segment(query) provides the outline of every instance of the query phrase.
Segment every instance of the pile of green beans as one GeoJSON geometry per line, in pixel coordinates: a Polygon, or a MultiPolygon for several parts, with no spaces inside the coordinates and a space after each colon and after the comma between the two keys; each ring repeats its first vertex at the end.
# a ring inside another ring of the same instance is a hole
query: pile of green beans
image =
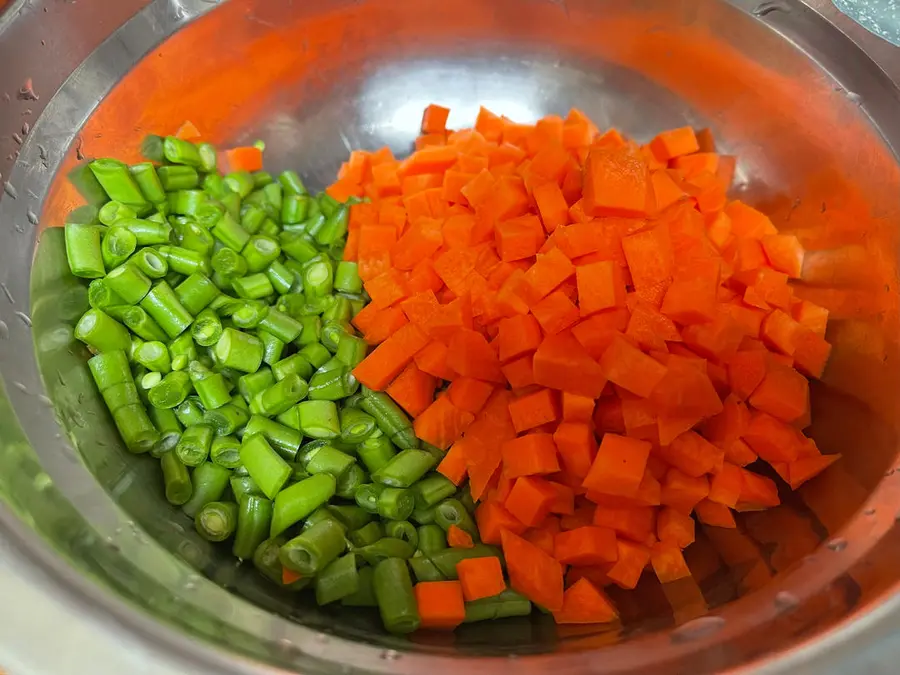
{"type": "MultiPolygon", "coordinates": [[[[446,531],[453,524],[478,537],[471,498],[434,469],[443,453],[417,440],[410,419],[386,394],[361,388],[352,371],[368,351],[350,321],[368,300],[355,263],[342,260],[351,203],[341,204],[325,193],[313,197],[295,172],[287,171],[276,178],[264,171],[218,174],[214,147],[173,138],[149,137],[142,147],[150,161],[130,166],[113,159],[96,159],[78,177],[83,194],[103,196],[93,217],[65,224],[65,240],[71,273],[88,281],[89,310],[79,319],[74,333],[94,355],[87,363],[128,451],[152,455],[160,461],[165,497],[193,520],[199,534],[212,542],[229,542],[237,559],[250,560],[263,575],[288,591],[313,590],[317,603],[378,607],[387,631],[406,634],[419,626],[412,582],[456,579],[456,565],[462,558],[501,555],[483,543],[467,550],[448,548],[446,531]]],[[[498,597],[495,603],[478,600],[469,620],[503,617],[530,604],[498,597]]]]}

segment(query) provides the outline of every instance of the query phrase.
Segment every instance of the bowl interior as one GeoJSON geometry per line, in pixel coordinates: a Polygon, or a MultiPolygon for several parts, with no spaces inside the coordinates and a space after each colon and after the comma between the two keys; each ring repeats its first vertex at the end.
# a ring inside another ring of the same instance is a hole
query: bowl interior
{"type": "MultiPolygon", "coordinates": [[[[824,453],[843,453],[841,462],[794,494],[784,491],[782,508],[741,515],[737,531],[697,525],[697,542],[685,552],[695,579],[663,589],[648,573],[633,593],[609,589],[623,616],[622,631],[559,630],[542,618],[465,628],[453,638],[416,637],[413,648],[481,654],[544,652],[593,648],[674,627],[766,587],[793,593],[789,575],[827,539],[844,536],[860,556],[872,545],[841,532],[880,485],[897,454],[897,234],[900,169],[878,130],[883,119],[860,108],[859,98],[889,86],[866,68],[854,74],[863,93],[848,97],[844,73],[832,72],[811,38],[805,52],[737,6],[716,0],[564,1],[512,0],[398,3],[389,0],[284,2],[232,0],[185,27],[137,62],[98,104],[65,156],[45,202],[40,222],[56,224],[81,201],[64,177],[83,157],[110,156],[134,161],[144,133],[171,133],[187,118],[219,145],[264,140],[268,170],[298,169],[311,187],[324,188],[351,149],[390,146],[398,155],[410,152],[424,106],[433,101],[451,107],[450,127],[471,126],[480,104],[522,122],[579,107],[602,128],[613,126],[643,142],[662,129],[685,125],[711,128],[721,151],[739,157],[734,194],[768,212],[780,230],[797,234],[809,252],[797,293],[832,310],[828,337],[835,349],[824,379],[812,385],[813,436],[824,453]]],[[[66,332],[85,303],[84,286],[55,272],[62,263],[59,231],[43,231],[32,271],[33,333],[44,387],[72,441],[97,481],[143,531],[210,579],[270,612],[340,637],[380,645],[397,645],[382,634],[373,614],[318,609],[308,597],[284,596],[250,570],[236,567],[228,549],[197,538],[188,519],[164,501],[157,461],[128,454],[121,446],[84,365],[85,355],[66,332]]],[[[820,17],[797,6],[785,25],[802,38],[822,30],[820,17]]],[[[845,612],[857,604],[860,592],[842,600],[845,612]]],[[[829,566],[836,578],[848,562],[829,566]]],[[[854,579],[861,593],[868,582],[854,579]]]]}

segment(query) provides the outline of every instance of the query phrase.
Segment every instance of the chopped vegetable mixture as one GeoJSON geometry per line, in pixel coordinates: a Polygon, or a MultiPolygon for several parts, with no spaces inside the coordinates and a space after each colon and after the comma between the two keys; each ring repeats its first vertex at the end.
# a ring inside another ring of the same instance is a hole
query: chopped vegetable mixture
{"type": "Polygon", "coordinates": [[[195,521],[197,532],[212,542],[231,541],[232,551],[286,591],[313,590],[317,603],[378,608],[386,630],[400,634],[531,613],[534,604],[562,623],[607,623],[618,617],[602,586],[634,588],[647,567],[665,584],[691,575],[681,551],[694,541],[694,519],[715,527],[737,527],[733,513],[779,505],[777,476],[794,489],[839,458],[822,454],[802,430],[810,424],[808,377],[821,377],[831,348],[824,338],[828,312],[797,293],[804,252],[797,236],[779,233],[765,214],[727,196],[735,158],[716,154],[711,133],[685,127],[662,133],[643,147],[612,130],[601,133],[579,110],[524,126],[481,109],[473,130],[447,131],[448,109],[433,104],[426,109],[415,153],[400,162],[387,150],[353,152],[328,191],[312,197],[294,171],[273,177],[262,168],[262,148],[251,146],[217,152],[188,121],[173,137],[148,137],[141,148],[148,161],[131,167],[113,159],[94,160],[80,178],[81,190],[105,196],[94,217],[66,223],[65,238],[71,272],[89,281],[90,306],[74,331],[93,353],[89,368],[128,450],[159,458],[167,499],[195,521]]]}

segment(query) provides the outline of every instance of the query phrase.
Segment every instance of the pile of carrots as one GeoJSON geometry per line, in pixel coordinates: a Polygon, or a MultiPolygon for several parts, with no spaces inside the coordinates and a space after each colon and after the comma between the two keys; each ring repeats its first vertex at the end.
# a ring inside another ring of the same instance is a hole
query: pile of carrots
{"type": "Polygon", "coordinates": [[[808,378],[820,378],[831,350],[824,336],[829,311],[796,296],[790,280],[801,277],[804,251],[795,235],[779,234],[766,214],[727,196],[736,160],[717,153],[709,130],[673,129],[642,146],[611,129],[602,133],[578,110],[525,125],[481,109],[473,129],[447,131],[447,108],[428,106],[414,154],[399,162],[388,149],[353,152],[328,191],[334,198],[369,197],[352,207],[345,258],[356,262],[372,302],[352,320],[374,348],[353,373],[367,388],[387,391],[413,418],[418,438],[446,452],[438,470],[458,485],[468,480],[482,542],[502,545],[511,586],[567,624],[613,621],[616,611],[600,589],[606,583],[632,589],[648,566],[664,584],[691,575],[681,551],[693,542],[695,522],[734,529],[734,512],[771,508],[780,503],[777,483],[754,470],[766,464],[794,490],[840,457],[822,454],[803,432],[810,422],[808,378]]]}

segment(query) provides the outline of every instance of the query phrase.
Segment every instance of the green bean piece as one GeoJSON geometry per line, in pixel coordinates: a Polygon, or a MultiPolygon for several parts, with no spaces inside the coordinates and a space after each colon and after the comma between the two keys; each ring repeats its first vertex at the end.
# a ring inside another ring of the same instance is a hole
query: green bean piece
{"type": "Polygon", "coordinates": [[[254,178],[248,171],[235,171],[225,176],[224,180],[226,185],[234,192],[238,194],[242,198],[247,197],[255,188],[254,178]]]}
{"type": "MultiPolygon", "coordinates": [[[[169,268],[176,272],[187,275],[200,275],[193,282],[182,291],[182,293],[197,292],[193,287],[198,281],[202,281],[211,273],[212,268],[208,258],[203,252],[180,246],[162,245],[157,248],[160,255],[164,257],[168,264],[169,268]]],[[[211,295],[207,301],[207,305],[218,293],[212,294],[207,290],[206,295],[211,295]]],[[[202,287],[208,289],[210,284],[205,283],[202,287]]]]}
{"type": "Polygon", "coordinates": [[[190,396],[173,408],[176,415],[183,426],[188,427],[203,424],[203,416],[205,412],[199,400],[196,396],[190,396]]]}
{"type": "Polygon", "coordinates": [[[286,343],[292,342],[299,337],[303,329],[303,324],[290,316],[273,308],[271,308],[262,318],[259,324],[261,328],[274,335],[286,343]]]}
{"type": "Polygon", "coordinates": [[[306,470],[312,475],[324,473],[331,474],[337,481],[344,472],[350,468],[355,462],[355,458],[330,446],[326,445],[317,448],[306,455],[304,465],[306,470]]]}
{"type": "Polygon", "coordinates": [[[126,382],[109,387],[101,393],[109,411],[114,414],[121,408],[125,406],[141,405],[142,402],[134,382],[126,382]]]}
{"type": "Polygon", "coordinates": [[[231,316],[232,321],[236,327],[244,330],[257,328],[262,320],[270,310],[268,306],[265,302],[258,300],[248,300],[242,302],[233,312],[231,316]]]}
{"type": "Polygon", "coordinates": [[[265,270],[265,273],[276,292],[282,295],[289,292],[295,283],[295,278],[291,270],[284,264],[277,259],[269,264],[265,270]]]}
{"type": "Polygon", "coordinates": [[[355,499],[355,495],[358,488],[369,480],[369,477],[365,470],[357,464],[354,464],[338,477],[336,495],[341,498],[351,500],[355,499]]]}
{"type": "Polygon", "coordinates": [[[421,525],[417,528],[418,540],[417,549],[427,556],[433,555],[433,554],[448,548],[446,531],[437,524],[432,523],[430,524],[421,525]]]}
{"type": "Polygon", "coordinates": [[[308,391],[308,384],[297,375],[290,375],[261,392],[257,393],[250,401],[250,411],[257,415],[275,416],[286,411],[304,398],[308,391]]]}
{"type": "Polygon", "coordinates": [[[189,332],[184,334],[171,341],[168,346],[172,362],[172,369],[176,371],[186,369],[190,362],[198,359],[198,354],[195,344],[189,332]]]}
{"type": "Polygon", "coordinates": [[[283,582],[283,567],[279,557],[281,548],[285,543],[282,537],[265,540],[257,548],[253,555],[254,566],[263,575],[284,589],[296,592],[308,586],[313,581],[313,577],[303,577],[286,586],[283,582]]]}
{"type": "MultiPolygon", "coordinates": [[[[180,284],[174,290],[179,301],[189,313],[198,316],[220,295],[220,291],[204,273],[198,272],[193,272],[180,284]]],[[[170,252],[169,257],[170,262],[176,259],[175,255],[170,252]]],[[[168,247],[172,249],[177,247],[168,247]]]]}
{"type": "Polygon", "coordinates": [[[386,465],[397,453],[395,448],[388,437],[379,431],[372,434],[360,443],[357,448],[357,453],[360,459],[370,473],[375,473],[386,465]]]}
{"type": "Polygon", "coordinates": [[[342,204],[337,206],[333,213],[327,217],[325,222],[315,235],[316,242],[321,246],[329,246],[336,243],[345,237],[348,231],[349,217],[349,206],[342,204]]]}
{"type": "Polygon", "coordinates": [[[377,505],[380,494],[384,491],[385,487],[379,484],[369,483],[360,485],[356,490],[355,495],[356,504],[369,513],[378,513],[377,505]]]}
{"type": "Polygon", "coordinates": [[[160,440],[160,436],[150,419],[143,404],[135,403],[121,406],[116,411],[111,411],[114,422],[128,450],[133,453],[149,452],[160,440]]]}
{"type": "Polygon", "coordinates": [[[192,484],[192,494],[190,500],[181,508],[188,517],[194,518],[200,509],[209,503],[220,500],[228,486],[231,472],[227,469],[209,462],[204,462],[195,468],[191,476],[192,484]]]}
{"type": "Polygon", "coordinates": [[[313,243],[310,242],[304,235],[293,232],[282,232],[279,236],[279,243],[284,254],[290,258],[304,264],[312,260],[318,255],[318,251],[313,243]]]}
{"type": "Polygon", "coordinates": [[[274,294],[274,289],[268,277],[263,273],[257,273],[244,276],[232,280],[232,285],[236,294],[240,297],[245,299],[252,300],[265,298],[274,294]]]}
{"type": "Polygon", "coordinates": [[[435,514],[435,520],[438,525],[447,531],[453,524],[476,538],[478,535],[478,530],[474,520],[471,515],[458,499],[449,498],[439,503],[435,514]]]}
{"type": "Polygon", "coordinates": [[[278,181],[282,186],[286,195],[288,194],[299,195],[308,195],[308,192],[299,176],[293,171],[285,171],[280,174],[278,181]]]}
{"type": "Polygon", "coordinates": [[[307,296],[323,296],[330,295],[333,291],[333,284],[334,270],[330,260],[324,257],[318,259],[310,260],[304,268],[303,277],[303,283],[304,291],[307,296]]]}
{"type": "Polygon", "coordinates": [[[368,350],[368,346],[365,340],[359,337],[348,334],[344,334],[339,338],[338,347],[336,354],[337,358],[347,365],[351,369],[356,367],[366,356],[368,350]]]}
{"type": "Polygon", "coordinates": [[[230,402],[231,396],[228,384],[224,377],[221,373],[211,371],[198,361],[194,361],[189,364],[188,371],[191,381],[204,407],[208,410],[219,408],[230,402]]]}
{"type": "Polygon", "coordinates": [[[114,224],[114,228],[125,228],[135,235],[138,246],[149,246],[161,244],[168,244],[172,235],[172,228],[169,224],[143,219],[121,219],[114,224]]]}
{"type": "Polygon", "coordinates": [[[359,383],[348,367],[326,369],[324,367],[313,375],[309,382],[309,399],[315,400],[338,401],[355,393],[359,388],[359,383]]]}
{"type": "Polygon", "coordinates": [[[150,453],[154,457],[159,458],[167,452],[173,451],[181,436],[183,428],[174,412],[170,409],[163,409],[157,408],[151,405],[147,410],[148,416],[156,429],[160,435],[158,442],[151,448],[150,453]]]}
{"type": "Polygon", "coordinates": [[[363,288],[362,281],[359,276],[357,263],[346,261],[339,261],[335,269],[334,282],[334,289],[339,292],[355,294],[361,293],[363,288]]]}
{"type": "Polygon", "coordinates": [[[89,165],[90,169],[111,200],[120,202],[137,207],[144,208],[147,204],[141,191],[125,164],[115,159],[104,158],[92,161],[89,165]]]}
{"type": "MultiPolygon", "coordinates": [[[[133,233],[124,228],[117,227],[109,229],[103,238],[101,245],[101,251],[102,261],[106,269],[112,270],[126,261],[135,251],[137,247],[137,238],[133,233]]],[[[66,228],[77,227],[91,227],[67,225],[66,228]]],[[[110,201],[106,206],[115,203],[110,201]]]]}
{"type": "Polygon", "coordinates": [[[233,434],[246,425],[250,417],[249,411],[239,406],[229,402],[215,409],[207,409],[204,413],[203,418],[203,422],[212,426],[217,436],[227,436],[233,434]]]}
{"type": "Polygon", "coordinates": [[[343,528],[338,524],[330,520],[324,520],[314,525],[286,543],[281,549],[280,559],[284,567],[302,575],[316,575],[347,548],[343,528]]]}
{"type": "Polygon", "coordinates": [[[308,401],[298,403],[297,408],[299,417],[300,429],[306,436],[316,439],[337,439],[340,435],[339,415],[337,407],[333,401],[308,401]]]}
{"type": "Polygon", "coordinates": [[[191,324],[194,318],[181,304],[171,287],[164,281],[158,281],[140,302],[140,306],[158,323],[170,338],[175,338],[185,331],[191,324]]]}
{"type": "Polygon", "coordinates": [[[166,409],[174,408],[182,403],[192,391],[192,385],[189,375],[182,371],[173,371],[168,374],[156,385],[149,391],[149,400],[154,407],[166,409]]]}
{"type": "Polygon", "coordinates": [[[392,538],[399,539],[406,542],[414,549],[418,549],[418,533],[416,527],[407,521],[389,520],[385,526],[385,532],[387,537],[392,538]]]}
{"type": "Polygon", "coordinates": [[[420,525],[432,524],[435,522],[436,506],[423,508],[418,507],[414,510],[411,519],[420,525]]]}
{"type": "Polygon", "coordinates": [[[210,458],[213,463],[227,469],[234,469],[240,465],[240,442],[235,436],[229,435],[223,436],[216,436],[211,443],[210,454],[210,458]]]}
{"type": "Polygon", "coordinates": [[[118,350],[126,351],[130,349],[131,339],[127,329],[117,321],[102,311],[95,309],[89,309],[79,320],[75,327],[74,334],[77,339],[85,343],[95,352],[102,352],[118,350]]]}
{"type": "Polygon", "coordinates": [[[199,174],[195,168],[186,166],[162,166],[157,168],[157,174],[163,187],[167,191],[196,188],[200,183],[199,174]]]}
{"type": "Polygon", "coordinates": [[[121,315],[121,319],[130,330],[136,335],[142,339],[149,341],[162,341],[168,338],[165,332],[149,315],[142,307],[136,306],[123,308],[121,315]]]}
{"type": "Polygon", "coordinates": [[[272,371],[268,368],[264,367],[256,371],[249,373],[240,377],[238,381],[238,390],[240,394],[248,403],[255,395],[271,386],[276,381],[272,371]]]}
{"type": "Polygon", "coordinates": [[[414,484],[411,488],[416,498],[416,504],[417,508],[428,508],[453,495],[457,489],[454,483],[441,474],[437,473],[433,473],[426,476],[414,484]]]}
{"type": "Polygon", "coordinates": [[[436,463],[435,458],[427,451],[410,449],[402,451],[396,455],[386,464],[372,474],[373,480],[394,487],[409,488],[423,477],[436,463]]]}
{"type": "Polygon", "coordinates": [[[412,424],[405,412],[384,392],[376,392],[363,387],[364,397],[360,404],[361,408],[374,417],[380,429],[390,438],[393,443],[402,449],[412,449],[418,447],[418,441],[412,428],[412,424]]]}
{"type": "Polygon", "coordinates": [[[259,415],[252,415],[247,423],[244,434],[261,434],[278,453],[283,458],[288,461],[294,461],[303,438],[302,433],[278,422],[259,415]]]}
{"type": "Polygon", "coordinates": [[[332,513],[326,505],[316,509],[316,510],[305,519],[302,527],[302,531],[307,530],[313,526],[323,521],[330,521],[339,527],[342,531],[346,532],[346,528],[342,522],[332,513]]]}
{"type": "Polygon", "coordinates": [[[94,356],[88,360],[88,365],[93,378],[98,388],[101,393],[113,386],[125,383],[133,383],[133,378],[131,374],[129,363],[125,352],[121,350],[112,350],[94,356]]]}
{"type": "Polygon", "coordinates": [[[427,556],[418,554],[407,561],[412,570],[417,582],[445,581],[447,579],[427,556]]]}
{"type": "Polygon", "coordinates": [[[186,466],[196,467],[205,462],[208,456],[214,434],[213,428],[209,425],[201,423],[189,426],[184,430],[175,449],[175,453],[186,466]]]}
{"type": "Polygon", "coordinates": [[[178,164],[187,165],[195,168],[200,169],[201,165],[201,161],[200,154],[195,144],[172,136],[166,136],[163,141],[163,154],[166,160],[173,164],[178,164]]]}
{"type": "Polygon", "coordinates": [[[240,452],[242,464],[246,467],[250,475],[269,499],[274,499],[293,473],[291,467],[282,459],[261,434],[245,435],[242,440],[241,452],[240,452]]]}
{"type": "Polygon", "coordinates": [[[249,476],[241,476],[237,475],[237,467],[230,481],[231,488],[237,502],[241,502],[244,497],[251,494],[260,496],[264,496],[262,491],[253,479],[249,476]]]}
{"type": "Polygon", "coordinates": [[[225,246],[237,252],[241,252],[249,241],[250,236],[233,217],[229,213],[225,213],[211,229],[211,234],[225,246]]]}
{"type": "Polygon", "coordinates": [[[415,499],[412,493],[407,488],[390,487],[387,487],[379,493],[376,506],[378,514],[384,518],[392,520],[407,520],[412,513],[415,506],[415,499]]]}
{"type": "Polygon", "coordinates": [[[313,367],[302,354],[294,354],[292,356],[282,359],[271,365],[271,371],[276,381],[280,381],[289,375],[295,374],[307,381],[313,373],[313,367]]]}
{"type": "Polygon", "coordinates": [[[299,351],[310,363],[316,369],[320,368],[328,362],[332,357],[330,352],[321,344],[317,342],[306,345],[299,351]]]}
{"type": "Polygon", "coordinates": [[[166,499],[173,505],[180,506],[188,502],[192,494],[192,484],[189,472],[186,467],[177,456],[175,452],[169,452],[162,455],[160,461],[164,480],[166,499]]]}
{"type": "Polygon", "coordinates": [[[252,235],[242,250],[241,254],[247,262],[249,272],[254,273],[262,272],[273,262],[277,259],[281,252],[281,249],[278,241],[270,237],[262,235],[252,235]]]}
{"type": "Polygon", "coordinates": [[[285,342],[281,340],[267,331],[260,329],[256,333],[263,345],[264,350],[263,361],[271,366],[280,360],[286,346],[285,342]]]}
{"type": "Polygon", "coordinates": [[[341,438],[343,441],[354,444],[358,444],[367,438],[376,428],[375,420],[368,414],[356,408],[343,408],[340,412],[341,438]]]}
{"type": "Polygon", "coordinates": [[[105,281],[112,291],[124,299],[127,304],[138,304],[151,289],[152,281],[136,265],[125,263],[111,270],[105,277],[105,281]]]}
{"type": "Polygon", "coordinates": [[[408,567],[404,559],[390,558],[378,563],[374,570],[373,585],[381,617],[387,631],[397,634],[406,634],[414,632],[420,626],[420,619],[408,567]]]}
{"type": "Polygon", "coordinates": [[[171,368],[171,359],[168,349],[164,343],[160,341],[146,341],[137,346],[134,352],[134,358],[137,362],[150,370],[164,374],[170,372],[171,368]]]}
{"type": "Polygon", "coordinates": [[[257,337],[232,328],[225,328],[222,335],[214,347],[217,360],[224,366],[246,373],[254,373],[259,369],[263,358],[263,345],[257,337]]]}
{"type": "Polygon", "coordinates": [[[238,508],[237,504],[230,502],[213,501],[200,508],[195,517],[195,526],[197,531],[203,538],[213,542],[221,542],[232,536],[237,526],[238,508]]]}
{"type": "Polygon", "coordinates": [[[367,546],[376,542],[385,536],[384,528],[380,522],[376,521],[371,521],[352,531],[348,535],[348,539],[353,546],[359,548],[367,546]]]}
{"type": "Polygon", "coordinates": [[[98,278],[91,281],[88,287],[88,301],[91,308],[102,310],[112,306],[125,304],[124,299],[112,290],[104,278],[98,278]]]}
{"type": "Polygon", "coordinates": [[[135,182],[138,186],[145,200],[154,204],[158,204],[166,200],[166,194],[155,167],[151,162],[144,162],[130,166],[129,169],[135,182]]]}
{"type": "Polygon", "coordinates": [[[263,541],[267,539],[273,514],[273,502],[259,495],[248,494],[243,496],[239,504],[237,525],[232,552],[239,560],[250,558],[263,541]]]}
{"type": "Polygon", "coordinates": [[[194,216],[197,214],[200,207],[208,202],[208,196],[203,190],[195,189],[190,190],[182,190],[171,192],[167,195],[168,204],[170,213],[174,214],[194,216]]]}
{"type": "Polygon", "coordinates": [[[334,322],[341,325],[349,335],[351,332],[349,322],[352,316],[352,310],[350,300],[342,294],[332,296],[333,302],[323,311],[322,318],[324,322],[334,322]]]}
{"type": "Polygon", "coordinates": [[[321,606],[332,603],[354,594],[359,590],[359,582],[356,556],[352,552],[336,559],[326,566],[315,578],[315,591],[317,604],[321,606]]]}
{"type": "Polygon", "coordinates": [[[465,603],[466,614],[464,622],[468,623],[530,615],[532,611],[532,604],[526,597],[510,589],[508,589],[495,596],[483,598],[465,603]]]}

